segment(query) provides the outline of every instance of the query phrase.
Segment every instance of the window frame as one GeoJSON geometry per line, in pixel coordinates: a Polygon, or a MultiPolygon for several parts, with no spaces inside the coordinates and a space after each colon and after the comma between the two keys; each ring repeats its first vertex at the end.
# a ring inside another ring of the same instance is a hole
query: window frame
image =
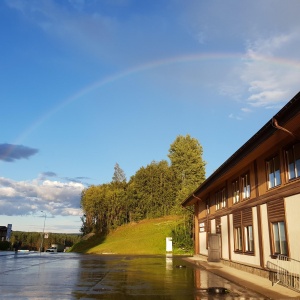
{"type": "Polygon", "coordinates": [[[226,189],[227,188],[223,187],[215,193],[215,205],[216,211],[220,210],[227,207],[227,202],[226,189]]]}
{"type": "Polygon", "coordinates": [[[296,143],[285,149],[285,156],[286,166],[287,180],[290,181],[296,180],[300,178],[300,143],[296,143]],[[292,169],[294,176],[291,176],[291,169],[292,169]],[[291,155],[292,156],[291,163],[290,161],[291,155]]]}
{"type": "Polygon", "coordinates": [[[269,230],[270,253],[271,258],[276,258],[280,253],[278,252],[284,252],[282,251],[277,251],[276,236],[275,237],[276,232],[274,230],[274,226],[273,224],[283,223],[284,225],[284,229],[285,247],[286,253],[285,255],[289,256],[289,244],[287,232],[287,225],[285,215],[285,211],[284,198],[281,197],[277,199],[267,203],[267,207],[269,230]]]}
{"type": "Polygon", "coordinates": [[[286,225],[284,220],[280,220],[276,221],[270,221],[272,248],[272,256],[275,257],[278,255],[283,255],[288,256],[289,251],[288,249],[288,245],[286,229],[286,225]],[[279,224],[283,224],[283,230],[279,225],[279,224]],[[276,231],[274,231],[275,225],[277,225],[276,231]],[[276,235],[278,239],[276,241],[276,235]],[[281,251],[284,249],[286,251],[281,251]],[[284,239],[280,238],[284,237],[284,239]]]}
{"type": "Polygon", "coordinates": [[[241,201],[246,200],[251,198],[251,185],[250,176],[250,172],[244,173],[246,174],[241,175],[241,201]]]}
{"type": "Polygon", "coordinates": [[[232,181],[232,192],[233,204],[236,204],[240,202],[240,185],[239,178],[238,178],[232,181]]]}
{"type": "Polygon", "coordinates": [[[242,230],[241,226],[237,226],[235,227],[234,228],[234,252],[237,252],[242,253],[243,251],[243,239],[242,230]]]}
{"type": "Polygon", "coordinates": [[[245,209],[240,210],[233,213],[233,227],[234,233],[233,231],[234,245],[234,252],[237,253],[247,255],[254,255],[255,251],[255,234],[253,220],[253,209],[254,208],[250,207],[245,209]]]}
{"type": "Polygon", "coordinates": [[[244,252],[247,253],[254,253],[254,238],[253,225],[251,224],[244,226],[244,243],[245,247],[244,252]],[[252,228],[251,229],[251,230],[248,229],[252,228]]]}
{"type": "Polygon", "coordinates": [[[279,154],[277,154],[272,157],[266,160],[266,167],[267,185],[267,189],[269,190],[277,187],[281,185],[282,181],[281,180],[280,158],[279,154]]]}
{"type": "Polygon", "coordinates": [[[210,198],[209,197],[207,198],[205,204],[206,202],[206,215],[210,215],[211,211],[210,212],[211,207],[209,206],[211,206],[210,202],[210,198]]]}

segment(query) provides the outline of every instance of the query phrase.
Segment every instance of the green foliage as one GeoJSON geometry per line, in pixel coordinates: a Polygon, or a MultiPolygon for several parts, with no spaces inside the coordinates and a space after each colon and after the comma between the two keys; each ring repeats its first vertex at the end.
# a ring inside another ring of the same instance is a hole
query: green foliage
{"type": "Polygon", "coordinates": [[[173,206],[175,197],[175,193],[173,185],[173,175],[167,161],[158,162],[153,162],[146,167],[140,168],[132,178],[129,184],[128,194],[129,198],[130,212],[131,214],[130,221],[136,221],[147,218],[155,218],[167,215],[169,215],[173,206]]]}
{"type": "Polygon", "coordinates": [[[86,239],[83,239],[71,247],[70,251],[73,252],[81,253],[85,253],[89,251],[88,250],[98,245],[102,244],[105,240],[105,236],[103,235],[94,235],[89,238],[85,240],[86,239]]]}
{"type": "Polygon", "coordinates": [[[205,163],[202,159],[203,149],[199,142],[195,139],[190,137],[190,135],[183,136],[179,135],[170,147],[168,156],[171,162],[171,167],[174,174],[175,179],[177,186],[177,193],[175,211],[173,211],[178,213],[181,202],[201,184],[205,179],[205,163]]]}
{"type": "Polygon", "coordinates": [[[3,251],[9,250],[11,246],[10,242],[6,241],[0,241],[0,250],[3,251]]]}
{"type": "Polygon", "coordinates": [[[38,232],[29,232],[13,231],[10,242],[12,246],[16,241],[20,241],[22,243],[21,248],[22,250],[39,251],[41,247],[44,249],[50,248],[51,244],[62,244],[67,247],[71,247],[71,246],[79,241],[82,235],[76,234],[51,233],[46,234],[48,235],[42,239],[42,233],[38,232]]]}
{"type": "Polygon", "coordinates": [[[92,186],[82,192],[81,201],[81,207],[85,213],[83,219],[84,223],[81,230],[86,234],[90,232],[93,232],[101,234],[105,234],[111,230],[123,224],[127,220],[126,201],[125,193],[126,183],[114,182],[113,183],[96,186],[92,186]]]}
{"type": "Polygon", "coordinates": [[[83,191],[81,197],[81,204],[84,214],[82,218],[82,224],[81,231],[85,234],[93,232],[104,236],[112,230],[124,224],[140,221],[144,219],[155,218],[165,216],[172,214],[184,214],[184,210],[181,206],[181,202],[205,179],[205,163],[202,159],[202,148],[197,140],[187,135],[185,136],[178,136],[175,141],[171,144],[168,157],[170,158],[171,166],[165,159],[158,162],[154,161],[145,167],[141,167],[130,179],[127,184],[125,175],[122,169],[116,163],[113,179],[111,183],[95,186],[91,186],[83,191]]]}
{"type": "Polygon", "coordinates": [[[193,225],[192,218],[193,218],[192,214],[188,213],[186,213],[184,217],[183,222],[179,223],[172,231],[172,239],[174,247],[187,251],[192,251],[193,247],[193,238],[192,234],[193,230],[193,225]]]}
{"type": "MultiPolygon", "coordinates": [[[[183,222],[182,216],[167,216],[162,218],[150,219],[146,219],[139,222],[133,222],[119,227],[104,237],[103,236],[95,235],[86,240],[82,240],[79,245],[75,245],[71,250],[75,252],[102,254],[126,254],[145,255],[149,254],[162,255],[166,254],[166,237],[172,236],[172,230],[177,227],[178,224],[183,222]]],[[[191,252],[184,251],[173,246],[173,254],[190,254],[191,252]]]]}

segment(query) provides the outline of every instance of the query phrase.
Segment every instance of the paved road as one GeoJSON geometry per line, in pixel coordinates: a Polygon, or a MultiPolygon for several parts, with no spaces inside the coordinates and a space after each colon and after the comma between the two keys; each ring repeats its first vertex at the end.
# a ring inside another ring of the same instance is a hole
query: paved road
{"type": "Polygon", "coordinates": [[[264,299],[261,295],[245,289],[222,278],[186,262],[179,257],[165,256],[142,256],[82,255],[70,253],[26,253],[0,252],[0,299],[134,299],[241,299],[264,299]],[[226,287],[230,292],[225,295],[208,295],[206,287],[226,287]]]}

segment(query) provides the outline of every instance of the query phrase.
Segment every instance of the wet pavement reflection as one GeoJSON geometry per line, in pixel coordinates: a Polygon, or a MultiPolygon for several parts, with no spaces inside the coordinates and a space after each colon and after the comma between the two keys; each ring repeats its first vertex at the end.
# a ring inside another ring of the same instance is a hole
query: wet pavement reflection
{"type": "Polygon", "coordinates": [[[185,261],[181,257],[169,255],[164,256],[86,255],[70,253],[24,253],[0,252],[0,291],[1,299],[85,299],[192,299],[196,300],[205,299],[264,299],[261,295],[246,289],[185,261]],[[222,294],[211,294],[206,290],[210,287],[222,287],[227,289],[230,293],[222,294]]]}

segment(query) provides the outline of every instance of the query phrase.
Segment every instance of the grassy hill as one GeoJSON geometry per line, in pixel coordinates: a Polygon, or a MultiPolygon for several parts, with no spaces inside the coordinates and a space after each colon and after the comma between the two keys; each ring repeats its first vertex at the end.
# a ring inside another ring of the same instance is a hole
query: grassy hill
{"type": "MultiPolygon", "coordinates": [[[[72,247],[72,252],[88,253],[92,254],[131,254],[142,255],[153,254],[157,255],[166,253],[166,237],[172,236],[171,231],[184,220],[179,216],[168,216],[161,218],[146,220],[121,226],[109,234],[105,237],[95,235],[85,240],[81,241],[72,247]]],[[[173,248],[173,254],[187,254],[184,250],[173,248]]]]}

